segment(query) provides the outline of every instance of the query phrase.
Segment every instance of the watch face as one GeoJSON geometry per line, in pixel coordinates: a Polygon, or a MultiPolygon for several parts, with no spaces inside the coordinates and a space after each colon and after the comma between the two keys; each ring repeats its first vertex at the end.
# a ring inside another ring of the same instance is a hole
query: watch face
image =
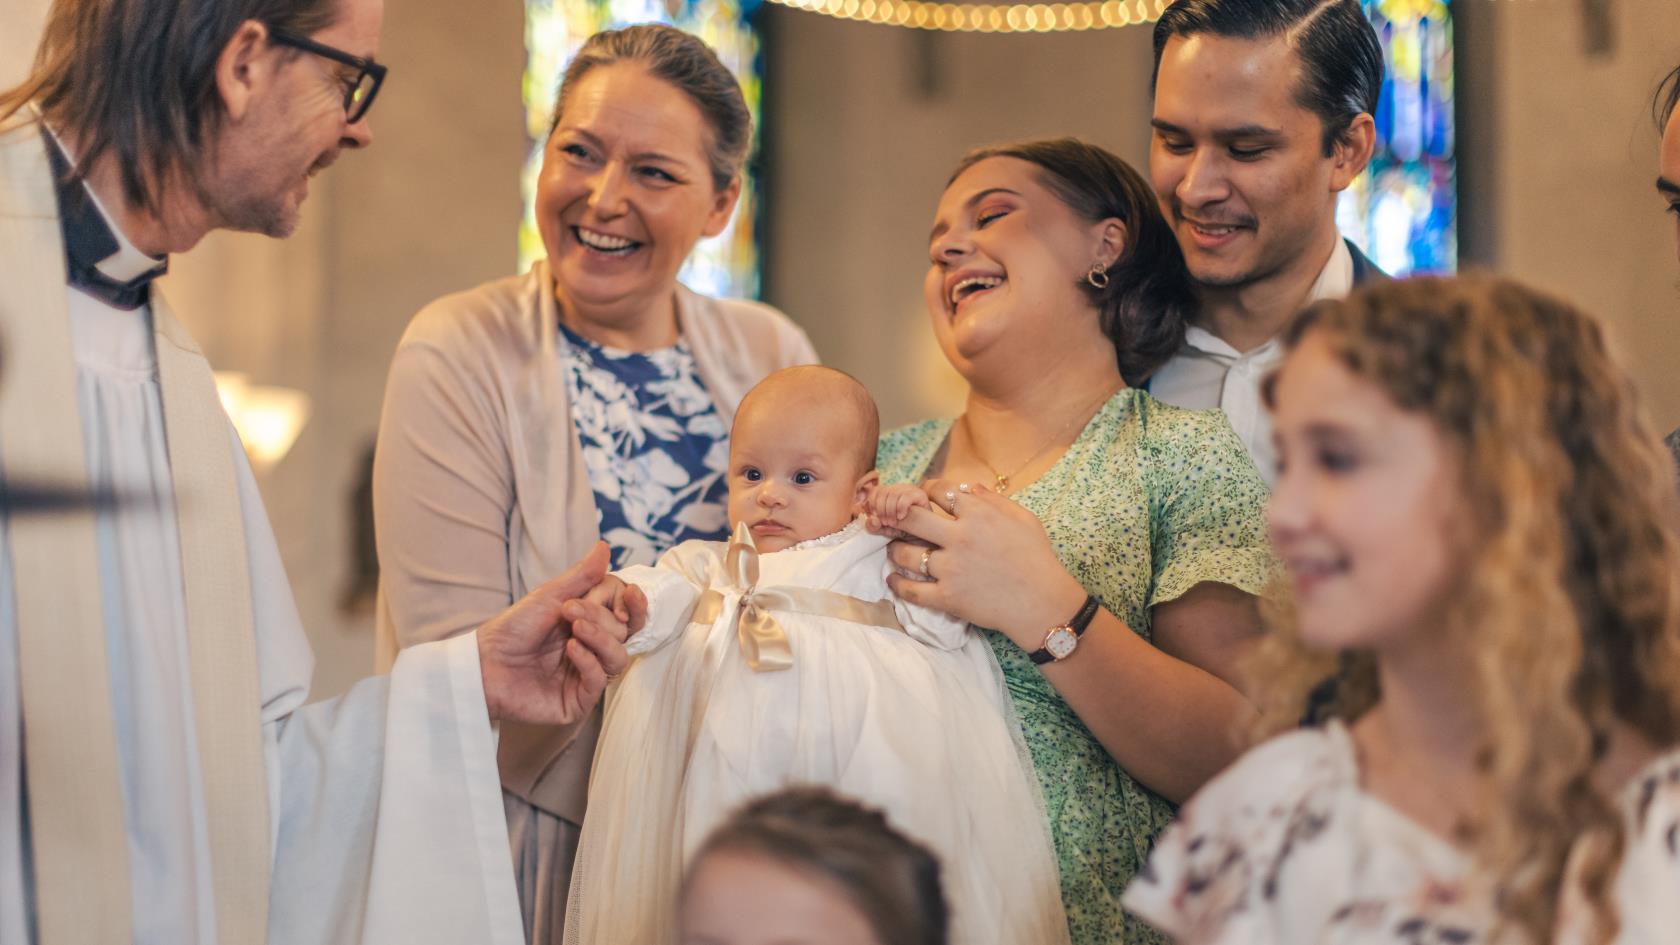
{"type": "Polygon", "coordinates": [[[1064,659],[1073,653],[1078,643],[1078,637],[1069,629],[1065,627],[1053,629],[1047,637],[1044,644],[1044,649],[1056,660],[1064,659]]]}

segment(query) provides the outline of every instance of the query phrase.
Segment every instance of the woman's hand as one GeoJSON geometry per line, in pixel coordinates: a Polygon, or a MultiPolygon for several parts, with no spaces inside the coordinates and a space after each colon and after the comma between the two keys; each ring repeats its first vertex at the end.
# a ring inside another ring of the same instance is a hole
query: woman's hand
{"type": "Polygon", "coordinates": [[[907,602],[940,610],[976,625],[998,630],[1028,652],[1039,648],[1047,631],[1075,616],[1087,593],[1060,563],[1040,522],[1030,511],[978,485],[930,479],[922,488],[935,507],[912,507],[896,527],[917,541],[894,541],[888,553],[899,574],[888,576],[891,589],[907,602]]]}
{"type": "MultiPolygon", "coordinates": [[[[1253,599],[1235,589],[1205,582],[1174,602],[1156,607],[1154,627],[1157,648],[1108,611],[1100,608],[1072,656],[1037,668],[1120,766],[1152,790],[1179,804],[1237,756],[1255,712],[1240,693],[1214,672],[1241,657],[1240,647],[1226,654],[1220,644],[1259,632],[1253,599]],[[1215,667],[1213,672],[1189,659],[1215,667]]],[[[979,486],[935,480],[924,484],[934,507],[913,509],[900,527],[920,541],[894,541],[888,554],[901,573],[888,576],[892,590],[911,603],[925,605],[1005,634],[1024,652],[1042,648],[1047,631],[1075,616],[1087,593],[1060,563],[1042,525],[1028,510],[979,486]],[[920,577],[924,559],[928,578],[920,577]]]]}

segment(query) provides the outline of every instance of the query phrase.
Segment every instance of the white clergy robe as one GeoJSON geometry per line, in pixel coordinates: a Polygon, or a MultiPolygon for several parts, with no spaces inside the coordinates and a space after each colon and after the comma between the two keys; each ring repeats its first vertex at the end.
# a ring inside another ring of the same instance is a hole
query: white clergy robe
{"type": "MultiPolygon", "coordinates": [[[[100,687],[109,695],[127,856],[128,903],[85,902],[86,910],[126,913],[133,943],[179,945],[263,940],[262,929],[217,904],[217,889],[245,854],[256,853],[257,882],[267,879],[267,940],[272,943],[381,942],[518,944],[523,940],[506,839],[493,736],[485,708],[475,635],[407,650],[389,676],[365,680],[343,698],[305,707],[313,662],[249,465],[230,423],[218,417],[234,472],[239,518],[227,530],[242,531],[255,655],[265,796],[250,801],[268,823],[267,850],[217,850],[206,795],[221,774],[202,764],[190,656],[182,544],[175,491],[157,347],[191,343],[154,292],[154,304],[125,312],[66,286],[61,246],[17,237],[36,221],[55,195],[42,189],[39,129],[0,133],[0,313],[15,330],[22,305],[57,295],[67,304],[23,317],[67,318],[88,484],[118,500],[94,514],[97,572],[73,576],[82,593],[101,602],[107,672],[49,681],[54,687],[100,687]]],[[[38,913],[37,844],[53,842],[31,831],[16,568],[36,548],[13,539],[19,525],[7,519],[0,542],[0,945],[50,945],[83,938],[55,935],[38,913]]],[[[120,281],[153,264],[112,228],[120,250],[98,268],[120,281]]],[[[1,338],[7,357],[0,379],[14,372],[13,357],[29,357],[1,338]]],[[[37,392],[0,382],[0,397],[27,398],[37,392]]],[[[53,738],[76,739],[76,731],[52,731],[53,738]]]]}

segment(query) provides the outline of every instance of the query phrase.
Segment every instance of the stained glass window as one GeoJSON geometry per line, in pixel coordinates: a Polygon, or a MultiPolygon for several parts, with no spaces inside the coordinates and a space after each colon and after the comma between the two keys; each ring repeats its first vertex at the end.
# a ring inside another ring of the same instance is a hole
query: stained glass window
{"type": "Polygon", "coordinates": [[[1338,226],[1381,268],[1394,275],[1452,272],[1457,261],[1453,49],[1452,21],[1446,0],[1361,0],[1381,39],[1386,59],[1385,79],[1375,120],[1378,144],[1368,170],[1343,194],[1338,209],[1338,226]]]}
{"type": "MultiPolygon", "coordinates": [[[[646,22],[664,22],[701,37],[738,78],[754,120],[755,138],[760,121],[761,83],[758,63],[759,39],[747,17],[758,0],[525,0],[528,62],[523,82],[530,150],[522,175],[524,213],[518,240],[520,272],[544,254],[533,211],[537,180],[559,79],[566,64],[589,37],[598,31],[646,22]]],[[[755,297],[759,288],[758,257],[754,226],[757,192],[751,174],[745,175],[734,218],[722,234],[699,243],[678,277],[687,285],[701,294],[729,297],[755,297]]]]}

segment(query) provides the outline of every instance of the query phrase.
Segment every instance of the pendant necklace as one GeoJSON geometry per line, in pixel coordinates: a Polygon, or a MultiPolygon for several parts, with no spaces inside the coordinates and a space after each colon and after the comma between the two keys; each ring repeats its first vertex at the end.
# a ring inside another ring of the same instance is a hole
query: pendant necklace
{"type": "Polygon", "coordinates": [[[1075,414],[1059,428],[1033,453],[1023,462],[1007,473],[1001,473],[981,452],[968,421],[966,410],[960,420],[965,435],[974,449],[974,454],[993,476],[995,481],[995,491],[1000,495],[1007,494],[1012,479],[1041,457],[1063,437],[1074,424],[1082,418],[1088,423],[1098,406],[1110,399],[1123,386],[1123,382],[1109,390],[1085,409],[1075,414]]]}

